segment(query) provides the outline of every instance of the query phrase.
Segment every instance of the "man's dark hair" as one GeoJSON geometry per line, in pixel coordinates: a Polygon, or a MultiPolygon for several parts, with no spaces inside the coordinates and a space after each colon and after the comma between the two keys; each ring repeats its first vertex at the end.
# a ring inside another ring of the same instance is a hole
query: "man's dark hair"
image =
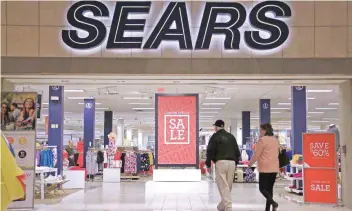
{"type": "Polygon", "coordinates": [[[12,103],[11,105],[15,107],[15,108],[19,108],[18,107],[17,103],[12,103]]]}

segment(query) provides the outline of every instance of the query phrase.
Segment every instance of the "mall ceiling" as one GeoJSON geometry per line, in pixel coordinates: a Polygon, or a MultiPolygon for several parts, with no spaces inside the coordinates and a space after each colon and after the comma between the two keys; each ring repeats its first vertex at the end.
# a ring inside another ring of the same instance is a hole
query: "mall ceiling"
{"type": "MultiPolygon", "coordinates": [[[[252,121],[252,127],[258,127],[259,107],[259,98],[267,98],[272,100],[272,122],[274,127],[284,129],[289,128],[291,116],[290,105],[290,86],[294,82],[279,80],[275,81],[231,80],[148,80],[135,79],[119,80],[114,79],[114,84],[112,80],[94,79],[53,79],[49,80],[41,79],[26,79],[14,78],[8,80],[16,84],[16,91],[35,91],[43,94],[43,116],[47,115],[49,84],[65,85],[65,129],[80,131],[83,126],[83,98],[94,97],[97,103],[96,120],[97,130],[103,130],[104,110],[110,110],[114,111],[115,124],[118,118],[124,118],[126,125],[136,127],[144,131],[152,132],[154,125],[154,99],[155,93],[200,93],[200,126],[205,128],[211,127],[214,120],[219,119],[229,120],[234,119],[238,121],[238,128],[241,123],[241,111],[251,111],[252,121]]],[[[325,81],[325,85],[321,85],[323,81],[308,82],[306,80],[308,93],[308,125],[310,129],[321,129],[332,123],[338,124],[338,102],[339,102],[337,81],[325,81]]],[[[39,121],[39,128],[44,129],[44,120],[39,121]]]]}

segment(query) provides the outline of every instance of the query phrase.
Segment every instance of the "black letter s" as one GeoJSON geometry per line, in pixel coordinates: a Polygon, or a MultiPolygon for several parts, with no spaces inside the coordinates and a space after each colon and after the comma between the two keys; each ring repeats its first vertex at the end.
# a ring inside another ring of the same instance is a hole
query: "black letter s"
{"type": "Polygon", "coordinates": [[[263,50],[267,50],[276,48],[283,44],[287,39],[289,35],[289,29],[286,23],[280,20],[275,19],[267,17],[266,14],[268,12],[273,12],[276,17],[285,17],[283,18],[291,17],[291,10],[289,6],[285,3],[280,1],[265,1],[256,5],[251,11],[249,16],[251,25],[256,28],[270,32],[270,37],[266,39],[259,36],[259,31],[245,31],[245,40],[248,46],[254,49],[263,50]]]}
{"type": "Polygon", "coordinates": [[[62,30],[62,38],[65,44],[75,49],[87,49],[95,47],[101,44],[104,40],[106,36],[106,29],[104,25],[101,21],[84,16],[84,12],[92,12],[94,16],[109,17],[109,11],[107,7],[102,3],[98,1],[79,1],[71,6],[67,13],[67,19],[70,24],[74,27],[88,32],[88,36],[83,38],[79,37],[77,30],[62,30]]]}

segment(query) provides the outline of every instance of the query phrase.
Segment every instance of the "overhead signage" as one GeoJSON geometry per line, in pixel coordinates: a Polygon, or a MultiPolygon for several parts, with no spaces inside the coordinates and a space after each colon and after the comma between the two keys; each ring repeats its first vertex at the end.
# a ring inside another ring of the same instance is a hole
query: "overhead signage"
{"type": "Polygon", "coordinates": [[[157,94],[156,99],[156,139],[155,145],[156,167],[193,167],[198,167],[198,144],[198,125],[197,121],[198,117],[198,95],[175,95],[157,94]]]}
{"type": "Polygon", "coordinates": [[[284,21],[291,17],[291,9],[285,2],[279,1],[263,1],[257,4],[249,11],[240,3],[234,2],[205,2],[204,10],[202,16],[195,44],[192,41],[191,29],[188,11],[186,2],[170,2],[164,11],[163,11],[159,20],[155,20],[154,28],[149,36],[125,36],[125,32],[132,32],[143,33],[146,25],[146,19],[131,17],[134,15],[144,14],[148,15],[153,2],[149,1],[117,1],[115,7],[111,22],[111,28],[109,32],[103,21],[105,19],[109,19],[111,15],[107,6],[103,3],[99,1],[78,1],[69,8],[67,14],[67,21],[74,28],[62,30],[62,40],[69,48],[80,50],[85,50],[98,47],[107,39],[106,49],[158,49],[163,41],[173,41],[178,42],[179,49],[184,50],[205,50],[209,49],[213,35],[224,35],[225,37],[223,45],[225,50],[240,50],[241,37],[243,37],[247,46],[256,50],[271,50],[283,45],[287,40],[289,36],[289,27],[284,21]],[[247,12],[248,14],[248,21],[252,28],[244,31],[244,36],[241,35],[240,28],[244,25],[247,20],[247,12]],[[217,19],[222,16],[228,16],[227,21],[221,21],[217,19]],[[80,36],[79,30],[89,34],[86,36],[80,36]],[[267,32],[268,36],[264,38],[259,32],[267,32]],[[93,17],[87,16],[87,13],[93,14],[93,17]],[[266,15],[269,13],[273,14],[273,17],[266,15]]]}

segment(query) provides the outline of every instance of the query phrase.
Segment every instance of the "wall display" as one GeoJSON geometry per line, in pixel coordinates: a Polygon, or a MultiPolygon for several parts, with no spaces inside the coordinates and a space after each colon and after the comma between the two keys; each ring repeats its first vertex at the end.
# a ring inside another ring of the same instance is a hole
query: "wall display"
{"type": "Polygon", "coordinates": [[[15,93],[2,93],[1,98],[2,102],[1,119],[1,128],[8,141],[12,146],[16,160],[17,165],[25,172],[26,177],[24,182],[26,191],[24,198],[11,203],[10,208],[21,209],[32,209],[34,206],[34,190],[35,168],[35,155],[36,133],[35,129],[36,127],[36,119],[37,115],[36,111],[37,93],[23,92],[24,93],[17,92],[15,93]]]}
{"type": "Polygon", "coordinates": [[[338,199],[337,177],[338,175],[337,160],[335,148],[335,134],[331,133],[307,133],[303,135],[303,151],[304,173],[303,171],[304,179],[304,202],[311,203],[315,203],[338,204],[338,199]]]}
{"type": "Polygon", "coordinates": [[[37,116],[36,111],[37,93],[28,92],[20,93],[6,92],[1,94],[1,131],[24,130],[35,130],[35,124],[37,116]]]}
{"type": "Polygon", "coordinates": [[[181,167],[199,167],[199,144],[198,140],[199,136],[199,127],[197,119],[198,119],[198,95],[177,95],[157,94],[156,97],[156,141],[155,146],[156,150],[156,167],[160,166],[181,167]]]}
{"type": "Polygon", "coordinates": [[[224,49],[239,49],[240,43],[242,37],[247,47],[257,50],[271,50],[282,46],[287,40],[289,36],[289,27],[284,21],[291,17],[291,9],[288,4],[281,1],[264,1],[260,2],[250,9],[237,2],[204,2],[204,9],[201,15],[200,26],[196,33],[193,33],[194,26],[189,18],[197,14],[188,14],[188,11],[192,11],[185,2],[178,2],[170,1],[160,15],[160,20],[154,20],[148,17],[143,20],[139,14],[151,14],[152,7],[155,2],[149,1],[116,1],[115,8],[110,8],[102,2],[98,1],[77,1],[68,9],[65,15],[69,24],[75,28],[62,30],[61,37],[65,45],[73,49],[83,50],[98,47],[107,39],[106,49],[158,49],[163,41],[173,41],[179,44],[179,49],[184,50],[208,50],[212,41],[213,35],[224,35],[223,43],[224,49]],[[145,31],[146,22],[154,21],[154,23],[150,23],[154,28],[149,36],[125,36],[127,30],[139,34],[145,31]],[[247,20],[254,28],[250,30],[240,30],[247,20]],[[227,16],[226,21],[218,21],[220,16],[227,16]],[[192,38],[193,34],[197,34],[196,41],[192,43],[192,38]],[[105,25],[108,21],[111,26],[110,32],[105,25]],[[266,16],[267,12],[274,13],[273,17],[266,16]],[[84,15],[88,12],[92,13],[93,17],[84,15]],[[259,32],[269,32],[266,37],[259,32]],[[85,31],[84,36],[78,31],[85,31]]]}

